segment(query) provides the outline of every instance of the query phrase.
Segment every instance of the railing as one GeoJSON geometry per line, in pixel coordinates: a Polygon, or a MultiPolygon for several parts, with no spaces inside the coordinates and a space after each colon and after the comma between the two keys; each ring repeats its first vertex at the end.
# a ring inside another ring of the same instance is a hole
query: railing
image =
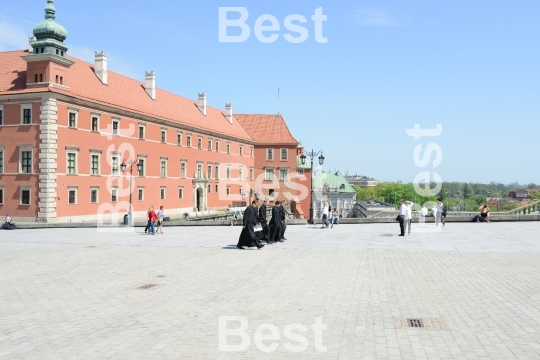
{"type": "Polygon", "coordinates": [[[535,202],[531,203],[510,211],[506,212],[505,214],[511,215],[532,214],[539,211],[540,204],[540,200],[535,202]]]}

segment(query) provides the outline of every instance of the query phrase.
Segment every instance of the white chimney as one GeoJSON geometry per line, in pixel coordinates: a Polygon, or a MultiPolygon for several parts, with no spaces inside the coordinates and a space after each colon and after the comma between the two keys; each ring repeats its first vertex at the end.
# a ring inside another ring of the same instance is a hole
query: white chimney
{"type": "Polygon", "coordinates": [[[199,93],[198,96],[198,107],[201,112],[205,117],[206,115],[206,94],[204,93],[199,93]]]}
{"type": "Polygon", "coordinates": [[[103,51],[99,53],[95,51],[95,73],[96,75],[104,85],[108,85],[107,64],[107,56],[106,52],[103,51]]]}
{"type": "Polygon", "coordinates": [[[233,118],[232,104],[230,102],[229,104],[225,104],[225,116],[230,123],[232,124],[233,118]]]}
{"type": "Polygon", "coordinates": [[[154,100],[156,100],[156,88],[155,84],[156,76],[154,72],[149,72],[151,73],[146,72],[146,76],[145,89],[149,96],[154,100]]]}
{"type": "Polygon", "coordinates": [[[28,36],[29,41],[29,45],[28,50],[29,53],[33,53],[34,50],[33,49],[32,43],[37,40],[36,39],[34,36],[30,36],[29,38],[28,36]]]}

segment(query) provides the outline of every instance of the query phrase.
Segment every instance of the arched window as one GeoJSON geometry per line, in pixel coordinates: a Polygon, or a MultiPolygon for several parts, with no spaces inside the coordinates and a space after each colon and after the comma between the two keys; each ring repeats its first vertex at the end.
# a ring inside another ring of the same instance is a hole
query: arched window
{"type": "Polygon", "coordinates": [[[343,184],[341,184],[340,189],[343,190],[345,189],[345,185],[343,184]]]}

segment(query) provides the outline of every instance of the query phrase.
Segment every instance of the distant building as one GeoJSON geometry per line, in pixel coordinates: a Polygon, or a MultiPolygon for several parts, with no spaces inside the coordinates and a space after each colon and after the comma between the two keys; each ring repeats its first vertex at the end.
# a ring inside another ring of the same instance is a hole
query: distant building
{"type": "Polygon", "coordinates": [[[361,187],[374,187],[378,185],[379,181],[373,178],[367,177],[368,176],[350,175],[346,175],[345,177],[349,184],[354,185],[361,187]]]}
{"type": "Polygon", "coordinates": [[[518,199],[523,199],[528,198],[531,193],[536,192],[540,192],[540,190],[538,189],[521,189],[514,191],[510,191],[508,196],[511,198],[518,199]]]}
{"type": "Polygon", "coordinates": [[[352,217],[353,213],[353,207],[356,201],[356,192],[353,187],[349,184],[345,177],[338,172],[324,172],[320,171],[315,173],[313,177],[313,189],[314,193],[313,198],[314,218],[321,218],[322,203],[326,199],[334,210],[336,207],[341,213],[343,218],[352,217]]]}

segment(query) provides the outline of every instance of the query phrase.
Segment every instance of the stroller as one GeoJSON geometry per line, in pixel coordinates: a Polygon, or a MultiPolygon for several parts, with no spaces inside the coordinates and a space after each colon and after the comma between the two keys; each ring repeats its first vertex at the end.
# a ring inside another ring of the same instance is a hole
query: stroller
{"type": "Polygon", "coordinates": [[[16,230],[17,228],[15,224],[10,222],[6,222],[2,225],[1,229],[6,230],[16,230]]]}

